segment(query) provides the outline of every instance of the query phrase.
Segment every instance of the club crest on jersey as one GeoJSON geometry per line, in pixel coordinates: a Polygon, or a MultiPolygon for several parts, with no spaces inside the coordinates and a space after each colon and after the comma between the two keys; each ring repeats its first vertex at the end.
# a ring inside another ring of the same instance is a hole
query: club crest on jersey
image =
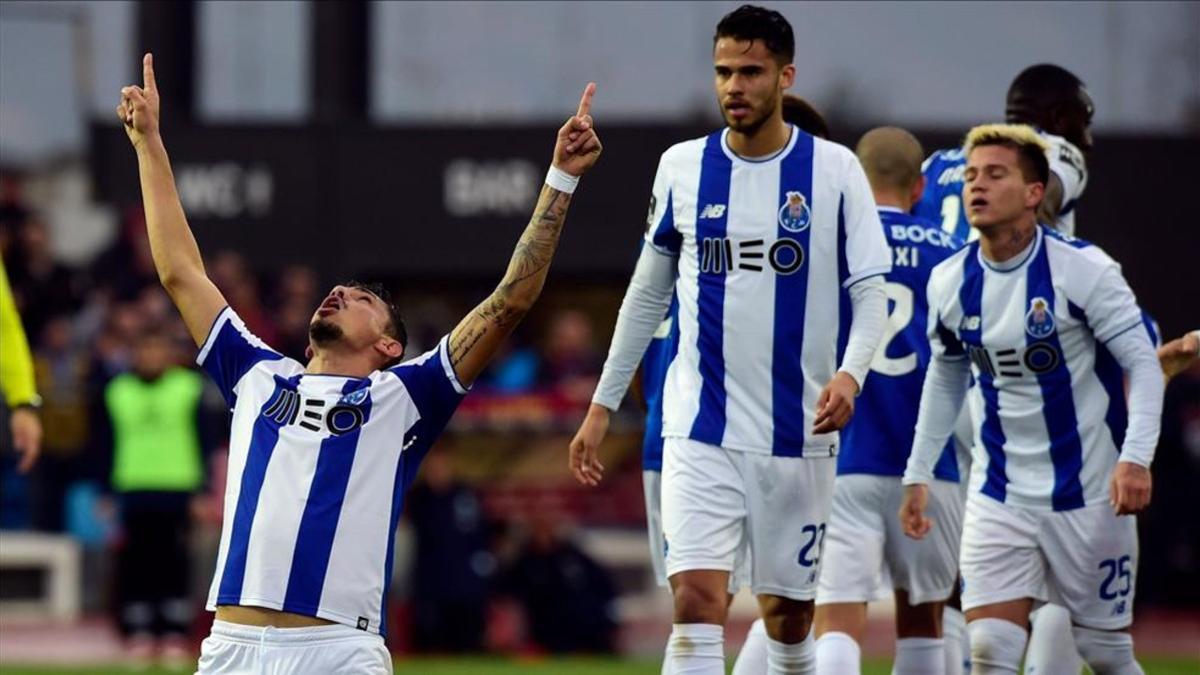
{"type": "Polygon", "coordinates": [[[811,211],[807,203],[806,197],[801,192],[789,190],[786,194],[786,200],[779,210],[779,223],[786,230],[790,232],[801,232],[808,228],[811,223],[811,211]]]}
{"type": "Polygon", "coordinates": [[[345,405],[356,406],[362,403],[366,398],[368,393],[368,389],[362,388],[346,394],[341,397],[338,403],[341,405],[345,405]]]}
{"type": "Polygon", "coordinates": [[[1055,324],[1053,316],[1049,309],[1049,304],[1044,298],[1036,297],[1030,300],[1030,308],[1025,317],[1025,330],[1032,337],[1036,339],[1046,338],[1054,332],[1055,324]]]}

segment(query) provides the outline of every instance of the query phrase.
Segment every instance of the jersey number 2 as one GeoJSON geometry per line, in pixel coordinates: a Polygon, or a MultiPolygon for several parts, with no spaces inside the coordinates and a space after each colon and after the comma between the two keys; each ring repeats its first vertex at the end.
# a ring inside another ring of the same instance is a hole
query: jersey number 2
{"type": "Polygon", "coordinates": [[[918,359],[915,352],[896,358],[887,357],[887,351],[893,341],[911,322],[914,312],[914,292],[906,286],[895,282],[886,282],[884,287],[888,300],[889,309],[888,322],[885,328],[885,334],[880,347],[876,352],[871,363],[871,369],[883,375],[900,376],[913,372],[918,367],[918,359]]]}

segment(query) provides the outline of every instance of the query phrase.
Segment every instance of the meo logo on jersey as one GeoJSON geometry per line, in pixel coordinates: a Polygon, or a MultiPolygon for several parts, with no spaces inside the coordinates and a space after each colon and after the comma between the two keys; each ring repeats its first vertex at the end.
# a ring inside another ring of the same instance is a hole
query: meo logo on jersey
{"type": "Polygon", "coordinates": [[[367,419],[360,405],[366,398],[369,390],[365,388],[345,394],[328,412],[323,412],[326,402],[319,398],[303,398],[294,390],[281,388],[276,398],[263,409],[262,415],[285,427],[294,423],[307,430],[317,432],[322,431],[318,423],[323,423],[330,433],[336,436],[351,432],[362,426],[367,419]],[[302,405],[304,409],[302,418],[300,414],[302,405]]]}
{"type": "Polygon", "coordinates": [[[809,227],[811,223],[811,211],[803,194],[797,191],[787,191],[786,200],[779,210],[779,223],[786,230],[790,232],[801,232],[809,227]]]}
{"type": "Polygon", "coordinates": [[[1048,303],[1044,298],[1036,297],[1030,301],[1030,308],[1025,317],[1025,330],[1032,337],[1036,339],[1042,339],[1047,337],[1056,330],[1053,316],[1048,310],[1048,303]]]}

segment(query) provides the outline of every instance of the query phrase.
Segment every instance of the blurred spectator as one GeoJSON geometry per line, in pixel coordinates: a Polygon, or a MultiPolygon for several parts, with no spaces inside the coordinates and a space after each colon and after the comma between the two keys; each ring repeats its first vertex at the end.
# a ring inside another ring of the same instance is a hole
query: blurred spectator
{"type": "Polygon", "coordinates": [[[190,561],[188,544],[191,499],[203,488],[205,463],[201,433],[203,380],[197,372],[175,365],[177,356],[172,339],[159,327],[141,331],[134,350],[133,371],[116,376],[104,389],[104,406],[110,428],[111,486],[118,498],[123,535],[118,559],[120,626],[134,658],[147,658],[158,648],[165,660],[181,660],[188,656],[186,637],[193,613],[189,597],[190,561]]]}
{"type": "Polygon", "coordinates": [[[523,606],[527,620],[530,638],[540,647],[554,654],[582,652],[593,653],[611,653],[615,651],[617,626],[616,588],[608,572],[571,541],[562,535],[550,511],[534,514],[528,539],[505,575],[505,587],[523,606]]]}
{"type": "Polygon", "coordinates": [[[78,275],[54,259],[49,229],[45,222],[32,216],[19,229],[8,262],[8,271],[17,305],[29,334],[39,335],[51,316],[71,313],[78,308],[82,296],[78,275]]]}
{"type": "Polygon", "coordinates": [[[515,331],[503,345],[491,364],[477,383],[477,389],[498,394],[520,394],[529,392],[536,384],[541,363],[541,359],[534,348],[530,345],[527,336],[526,324],[519,324],[515,331]]]}
{"type": "Polygon", "coordinates": [[[96,259],[92,266],[92,278],[111,289],[116,298],[123,301],[135,299],[146,287],[158,287],[158,279],[151,255],[146,228],[144,211],[139,207],[130,208],[126,213],[119,233],[113,244],[96,259]]]}
{"type": "Polygon", "coordinates": [[[318,296],[317,275],[311,268],[300,265],[293,265],[286,268],[281,272],[276,300],[274,305],[279,333],[278,342],[272,344],[283,353],[303,362],[307,361],[306,352],[309,343],[308,332],[310,322],[319,300],[318,296]]]}
{"type": "MultiPolygon", "coordinates": [[[[257,281],[249,268],[245,257],[235,251],[225,250],[217,253],[210,264],[210,276],[233,308],[251,331],[267,344],[272,345],[278,344],[279,338],[275,323],[262,304],[257,281]]],[[[309,311],[315,310],[315,305],[309,311]]]]}
{"type": "Polygon", "coordinates": [[[539,383],[543,386],[553,388],[573,403],[585,406],[589,402],[596,385],[603,362],[600,354],[595,347],[593,330],[590,318],[580,310],[566,310],[553,317],[547,336],[543,362],[539,374],[539,383]]]}
{"type": "Polygon", "coordinates": [[[34,367],[38,389],[43,399],[42,418],[44,429],[42,456],[32,475],[33,519],[35,528],[50,531],[61,531],[63,527],[64,497],[70,484],[84,475],[87,449],[89,444],[89,424],[87,383],[90,367],[88,355],[75,340],[71,318],[63,313],[46,317],[34,354],[34,367]]]}
{"type": "Polygon", "coordinates": [[[488,596],[488,580],[495,567],[494,557],[488,551],[487,529],[479,499],[473,489],[455,478],[443,440],[438,450],[429,454],[422,469],[423,482],[412,489],[407,496],[407,515],[413,526],[415,541],[415,558],[412,581],[412,646],[421,652],[459,652],[480,650],[483,644],[488,596]]]}

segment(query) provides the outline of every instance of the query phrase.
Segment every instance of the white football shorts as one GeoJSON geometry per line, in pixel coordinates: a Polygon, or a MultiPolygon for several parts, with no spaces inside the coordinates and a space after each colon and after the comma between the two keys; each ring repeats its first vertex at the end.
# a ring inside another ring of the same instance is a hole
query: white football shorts
{"type": "Polygon", "coordinates": [[[294,628],[258,627],[215,621],[210,634],[202,643],[197,675],[390,675],[393,671],[391,656],[381,636],[341,625],[294,628]]]}
{"type": "Polygon", "coordinates": [[[748,584],[755,595],[767,594],[808,601],[815,597],[822,550],[829,518],[836,466],[836,457],[808,458],[779,457],[727,449],[682,438],[665,438],[662,482],[662,516],[666,542],[666,575],[692,570],[723,570],[731,572],[731,593],[748,584]],[[749,579],[741,579],[738,570],[748,559],[749,579]]]}
{"type": "MultiPolygon", "coordinates": [[[[651,563],[656,584],[661,587],[669,587],[665,561],[667,545],[662,523],[661,493],[662,475],[659,471],[643,470],[643,482],[647,520],[647,530],[651,563]]],[[[729,592],[734,595],[742,588],[750,585],[750,563],[748,551],[740,555],[730,579],[729,592]]]]}
{"type": "Polygon", "coordinates": [[[958,483],[936,480],[929,484],[929,501],[926,513],[934,521],[933,530],[920,541],[912,539],[903,534],[898,515],[904,490],[899,477],[849,473],[836,478],[817,599],[817,604],[868,602],[878,599],[878,591],[886,573],[890,575],[893,587],[907,591],[911,605],[946,600],[951,594],[957,577],[959,546],[963,515],[963,504],[958,483]]]}
{"type": "Polygon", "coordinates": [[[1075,624],[1101,630],[1116,630],[1130,626],[1135,594],[1138,548],[1135,516],[1116,516],[1108,504],[1099,504],[1061,512],[1015,507],[974,491],[968,496],[960,561],[963,580],[963,610],[1027,597],[1066,606],[1075,624]]]}

